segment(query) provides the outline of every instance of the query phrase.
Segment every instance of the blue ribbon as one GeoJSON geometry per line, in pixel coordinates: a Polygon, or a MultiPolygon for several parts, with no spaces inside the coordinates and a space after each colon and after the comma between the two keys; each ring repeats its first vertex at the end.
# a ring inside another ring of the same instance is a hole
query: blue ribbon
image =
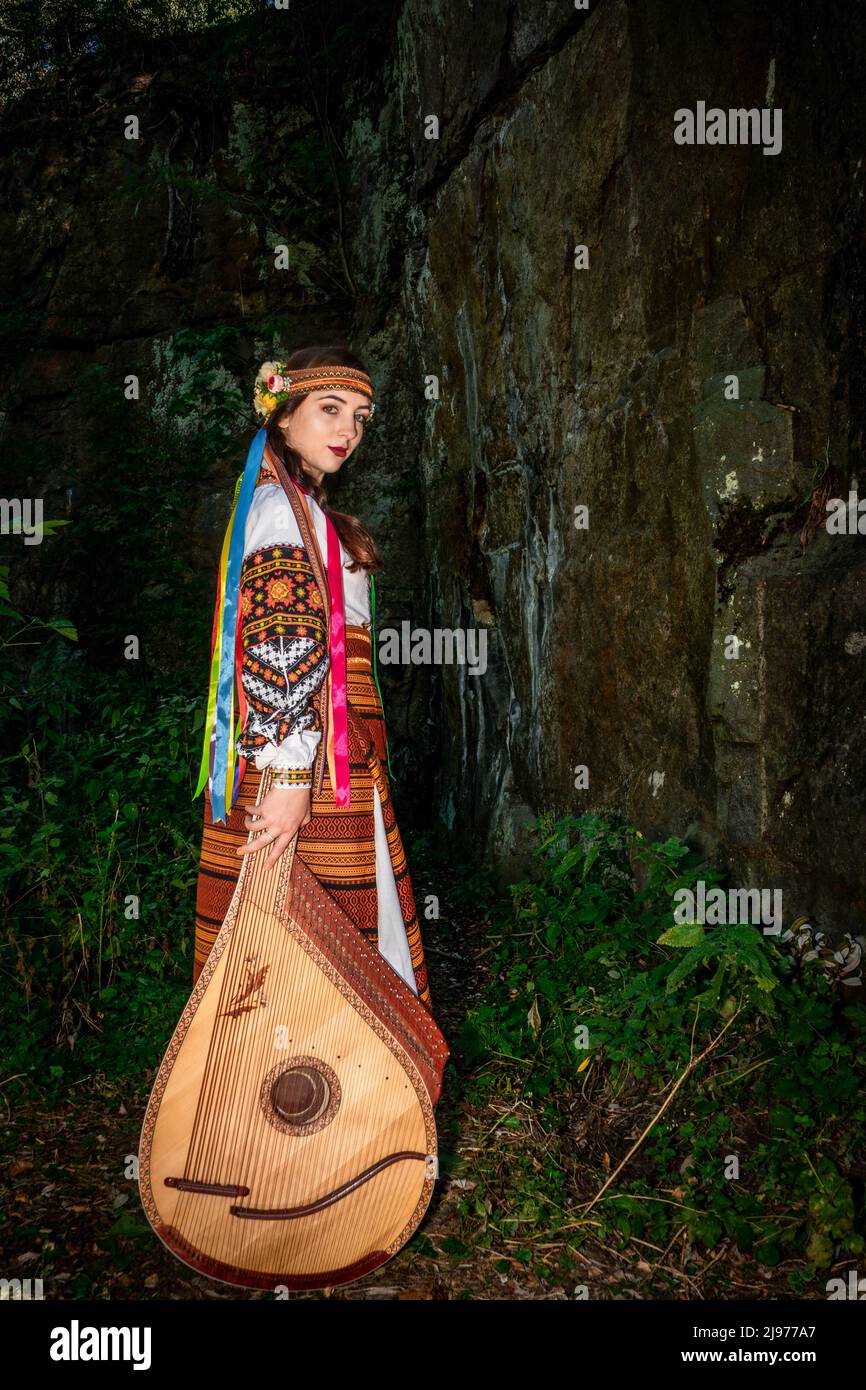
{"type": "MultiPolygon", "coordinates": [[[[232,694],[235,677],[235,651],[240,579],[244,551],[246,518],[251,505],[263,457],[267,431],[262,425],[255,434],[249,449],[235,511],[229,548],[225,586],[221,650],[219,670],[215,722],[216,733],[211,791],[212,819],[215,823],[226,819],[225,790],[228,767],[229,741],[231,737],[230,718],[232,694]]],[[[240,767],[239,762],[236,768],[234,796],[238,787],[240,767]]]]}

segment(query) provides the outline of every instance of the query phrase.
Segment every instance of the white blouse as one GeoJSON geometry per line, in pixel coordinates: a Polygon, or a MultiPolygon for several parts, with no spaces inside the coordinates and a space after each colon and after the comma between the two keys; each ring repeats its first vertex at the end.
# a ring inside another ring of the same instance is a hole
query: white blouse
{"type": "MultiPolygon", "coordinates": [[[[299,527],[293,510],[279,484],[263,484],[256,488],[247,518],[245,533],[244,559],[254,551],[265,547],[282,544],[303,545],[299,527]]],[[[346,624],[370,626],[369,573],[362,569],[352,572],[348,567],[353,560],[340,541],[340,553],[343,566],[343,581],[345,618],[346,624]]],[[[327,535],[325,513],[311,495],[305,497],[313,522],[323,561],[327,562],[327,535]]]]}

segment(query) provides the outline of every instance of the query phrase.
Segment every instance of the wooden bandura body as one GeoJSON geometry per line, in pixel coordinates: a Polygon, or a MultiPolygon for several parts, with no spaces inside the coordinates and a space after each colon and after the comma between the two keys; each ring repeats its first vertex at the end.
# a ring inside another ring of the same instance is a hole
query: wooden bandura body
{"type": "MultiPolygon", "coordinates": [[[[229,910],[156,1074],[140,1137],[139,1178],[143,1209],[160,1239],[185,1264],[226,1283],[259,1288],[311,1289],[335,1286],[362,1277],[396,1254],[418,1226],[429,1203],[438,1169],[434,1113],[449,1047],[429,1012],[392,967],[364,937],[295,853],[294,842],[271,869],[264,868],[268,850],[245,855],[229,910]]],[[[271,783],[267,770],[258,793],[261,802],[271,783]]]]}

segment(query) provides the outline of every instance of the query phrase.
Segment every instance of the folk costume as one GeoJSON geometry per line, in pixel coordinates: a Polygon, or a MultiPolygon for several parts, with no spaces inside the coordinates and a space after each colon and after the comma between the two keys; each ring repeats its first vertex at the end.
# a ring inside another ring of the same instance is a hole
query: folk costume
{"type": "MultiPolygon", "coordinates": [[[[196,899],[194,977],[196,981],[227,913],[243,861],[235,851],[249,839],[244,817],[255,812],[262,774],[268,768],[274,785],[311,788],[310,820],[298,830],[295,853],[366,938],[430,1010],[431,999],[413,887],[391,799],[386,729],[374,666],[375,591],[372,576],[362,569],[351,572],[352,558],[341,543],[332,521],[307,489],[295,481],[269,447],[263,426],[252,441],[224,542],[214,616],[210,690],[197,795],[205,790],[204,825],[196,899]]],[[[286,374],[279,364],[266,363],[256,385],[256,408],[265,415],[290,394],[343,386],[372,396],[369,376],[345,367],[306,368],[286,374]]]]}

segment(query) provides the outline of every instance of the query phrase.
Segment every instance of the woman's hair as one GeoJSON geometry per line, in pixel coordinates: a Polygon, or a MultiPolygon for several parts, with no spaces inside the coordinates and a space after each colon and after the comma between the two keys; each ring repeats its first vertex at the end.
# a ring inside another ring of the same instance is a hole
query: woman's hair
{"type": "MultiPolygon", "coordinates": [[[[374,573],[384,565],[372,536],[358,518],[335,510],[328,505],[327,493],[322,485],[315,482],[305,470],[300,454],[288,444],[281,423],[299,408],[308,393],[299,393],[280,403],[268,417],[265,425],[267,440],[271,448],[284,464],[291,478],[308,488],[318,505],[330,516],[341,542],[354,561],[349,567],[354,573],[359,567],[374,573]]],[[[366,365],[345,347],[310,347],[297,350],[284,360],[288,376],[295,369],[328,365],[350,367],[369,374],[366,365]]]]}

